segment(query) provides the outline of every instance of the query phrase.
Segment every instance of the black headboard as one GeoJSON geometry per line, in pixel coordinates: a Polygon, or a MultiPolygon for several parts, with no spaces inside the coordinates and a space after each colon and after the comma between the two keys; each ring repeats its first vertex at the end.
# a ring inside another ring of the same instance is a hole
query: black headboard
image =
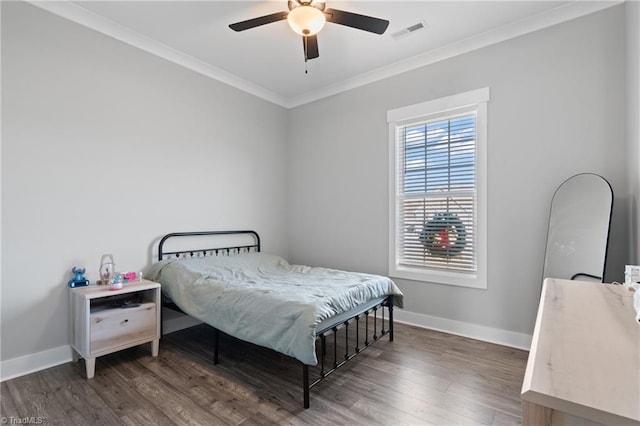
{"type": "Polygon", "coordinates": [[[208,256],[227,255],[248,252],[260,252],[260,238],[256,231],[250,230],[239,230],[235,231],[207,231],[185,232],[179,232],[167,234],[162,237],[159,243],[158,250],[158,261],[171,257],[187,257],[208,256]],[[248,234],[253,237],[253,244],[207,248],[189,249],[169,251],[163,248],[168,239],[174,239],[182,237],[205,236],[226,236],[241,235],[248,234]]]}

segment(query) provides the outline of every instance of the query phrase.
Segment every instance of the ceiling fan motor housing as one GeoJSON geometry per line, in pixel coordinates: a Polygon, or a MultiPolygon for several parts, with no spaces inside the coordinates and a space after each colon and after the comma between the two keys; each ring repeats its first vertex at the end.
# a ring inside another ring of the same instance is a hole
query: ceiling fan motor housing
{"type": "Polygon", "coordinates": [[[288,0],[288,9],[291,10],[301,6],[310,6],[315,8],[323,12],[325,8],[325,0],[288,0]]]}

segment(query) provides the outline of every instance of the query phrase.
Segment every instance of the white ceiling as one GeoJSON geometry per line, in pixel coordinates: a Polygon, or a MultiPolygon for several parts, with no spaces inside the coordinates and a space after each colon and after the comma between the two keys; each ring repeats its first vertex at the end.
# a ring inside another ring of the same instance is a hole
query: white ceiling
{"type": "Polygon", "coordinates": [[[278,104],[289,108],[452,56],[621,3],[613,0],[597,1],[355,1],[326,0],[327,7],[388,19],[390,24],[386,34],[378,35],[330,23],[318,34],[319,58],[311,60],[305,65],[301,38],[291,30],[285,20],[237,33],[228,28],[228,24],[288,9],[285,0],[262,1],[113,1],[31,2],[40,7],[278,104]],[[427,28],[397,40],[390,35],[421,21],[426,22],[427,28]]]}

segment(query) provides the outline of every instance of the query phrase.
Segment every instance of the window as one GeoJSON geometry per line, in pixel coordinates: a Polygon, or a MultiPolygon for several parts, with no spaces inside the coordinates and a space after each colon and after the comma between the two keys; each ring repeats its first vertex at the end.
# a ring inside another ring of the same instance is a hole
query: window
{"type": "Polygon", "coordinates": [[[489,89],[485,88],[410,106],[388,111],[390,150],[390,243],[389,275],[393,277],[486,289],[486,104],[489,99],[489,89]]]}

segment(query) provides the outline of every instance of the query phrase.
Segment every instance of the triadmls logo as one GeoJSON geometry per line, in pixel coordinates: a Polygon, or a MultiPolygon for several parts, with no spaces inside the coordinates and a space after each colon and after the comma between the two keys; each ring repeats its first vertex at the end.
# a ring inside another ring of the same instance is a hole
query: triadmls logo
{"type": "Polygon", "coordinates": [[[13,416],[5,417],[4,416],[0,418],[0,422],[3,424],[15,425],[24,424],[44,424],[46,418],[44,417],[38,416],[16,417],[13,416]]]}

